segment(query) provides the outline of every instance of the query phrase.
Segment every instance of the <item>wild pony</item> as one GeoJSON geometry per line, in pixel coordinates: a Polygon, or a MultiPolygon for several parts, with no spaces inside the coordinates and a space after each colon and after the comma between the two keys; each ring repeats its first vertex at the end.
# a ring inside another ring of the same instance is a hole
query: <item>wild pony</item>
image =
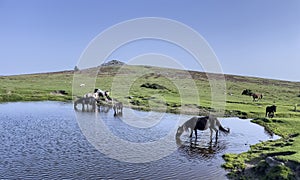
{"type": "Polygon", "coordinates": [[[83,98],[87,98],[92,97],[96,100],[100,99],[99,98],[98,94],[96,93],[88,93],[84,95],[83,94],[83,98]]]}
{"type": "Polygon", "coordinates": [[[122,102],[119,102],[115,100],[113,100],[113,104],[114,116],[118,115],[122,115],[123,107],[123,106],[122,102]]]}
{"type": "Polygon", "coordinates": [[[251,96],[253,94],[252,90],[248,89],[244,89],[242,93],[242,95],[246,95],[251,96]]]}
{"type": "Polygon", "coordinates": [[[185,122],[184,124],[177,129],[176,138],[177,139],[179,139],[183,132],[186,131],[190,130],[190,136],[191,138],[194,130],[195,132],[196,140],[197,138],[197,130],[201,130],[203,131],[208,129],[209,127],[210,131],[210,142],[212,142],[212,139],[213,129],[216,133],[216,142],[218,138],[218,134],[219,130],[227,134],[230,132],[230,129],[225,129],[221,124],[219,120],[215,117],[211,115],[209,116],[199,117],[197,116],[193,117],[185,122]]]}
{"type": "Polygon", "coordinates": [[[109,95],[109,91],[104,91],[100,89],[94,89],[94,93],[97,94],[100,99],[107,101],[112,101],[112,99],[109,95]]]}
{"type": "Polygon", "coordinates": [[[77,109],[77,105],[80,104],[82,104],[82,110],[86,109],[85,108],[85,104],[86,105],[88,109],[89,104],[90,105],[92,106],[92,110],[95,111],[96,107],[96,99],[93,97],[82,97],[78,99],[74,102],[74,109],[77,109]]]}
{"type": "Polygon", "coordinates": [[[261,94],[252,93],[252,95],[251,95],[253,99],[253,101],[256,101],[263,98],[263,95],[261,94]]]}
{"type": "Polygon", "coordinates": [[[243,90],[242,95],[245,95],[252,96],[254,102],[255,101],[256,101],[263,98],[263,94],[253,93],[252,90],[248,89],[244,89],[246,90],[243,90]]]}
{"type": "Polygon", "coordinates": [[[275,117],[274,116],[274,112],[276,112],[276,106],[274,105],[270,106],[267,106],[266,109],[266,115],[264,116],[271,118],[275,117]]]}

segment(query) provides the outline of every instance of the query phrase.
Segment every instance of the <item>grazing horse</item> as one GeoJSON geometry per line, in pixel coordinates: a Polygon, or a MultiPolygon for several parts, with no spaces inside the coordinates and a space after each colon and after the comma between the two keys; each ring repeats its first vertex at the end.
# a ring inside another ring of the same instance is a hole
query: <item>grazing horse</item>
{"type": "Polygon", "coordinates": [[[114,116],[118,115],[122,115],[123,106],[122,102],[114,101],[116,102],[113,102],[114,116]]]}
{"type": "Polygon", "coordinates": [[[248,89],[244,89],[246,90],[243,90],[242,95],[245,95],[252,96],[254,102],[255,101],[256,101],[263,98],[263,95],[261,94],[253,93],[252,90],[248,89]]]}
{"type": "Polygon", "coordinates": [[[191,138],[194,130],[195,132],[196,140],[197,138],[197,130],[201,130],[203,131],[208,129],[209,127],[210,131],[210,142],[212,142],[212,138],[213,130],[216,132],[216,140],[217,142],[218,134],[219,130],[227,134],[230,132],[230,128],[226,129],[223,127],[222,126],[220,122],[217,118],[213,116],[209,116],[201,117],[195,116],[188,120],[181,126],[177,129],[176,138],[178,140],[184,131],[188,131],[189,128],[191,132],[190,135],[191,138]]]}
{"type": "Polygon", "coordinates": [[[274,112],[276,112],[276,106],[274,105],[270,106],[267,106],[266,109],[266,115],[264,116],[271,118],[275,117],[274,116],[274,112]]]}
{"type": "Polygon", "coordinates": [[[257,101],[258,99],[262,99],[263,97],[263,95],[261,94],[252,93],[252,95],[251,95],[253,99],[253,101],[257,101]]]}
{"type": "Polygon", "coordinates": [[[92,110],[94,110],[95,112],[96,106],[96,99],[93,97],[82,97],[78,99],[74,102],[74,109],[77,109],[77,105],[80,104],[82,104],[82,110],[86,109],[84,108],[86,104],[87,108],[88,108],[88,105],[91,105],[92,106],[92,110]]]}
{"type": "Polygon", "coordinates": [[[245,89],[244,91],[243,89],[242,95],[247,95],[251,96],[253,93],[252,94],[252,90],[248,89],[245,89]]]}

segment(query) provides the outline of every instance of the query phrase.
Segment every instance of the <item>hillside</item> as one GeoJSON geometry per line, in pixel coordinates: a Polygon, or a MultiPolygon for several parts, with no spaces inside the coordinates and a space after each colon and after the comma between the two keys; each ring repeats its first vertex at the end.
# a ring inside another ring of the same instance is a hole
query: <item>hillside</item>
{"type": "Polygon", "coordinates": [[[47,100],[70,101],[88,92],[93,91],[94,87],[111,91],[111,96],[121,101],[127,106],[134,108],[145,110],[151,110],[202,115],[212,112],[216,113],[222,116],[237,116],[243,118],[256,118],[255,122],[266,127],[266,129],[280,135],[285,138],[275,142],[262,143],[252,147],[249,152],[238,155],[229,155],[226,159],[227,162],[224,167],[230,169],[234,172],[244,172],[245,167],[245,162],[256,165],[268,155],[273,153],[275,157],[285,162],[295,173],[300,161],[300,136],[300,106],[300,88],[300,82],[295,82],[231,75],[206,74],[202,72],[188,71],[147,66],[111,65],[108,65],[84,70],[34,74],[11,76],[0,76],[0,102],[19,101],[36,101],[47,100]],[[278,107],[274,119],[265,119],[265,107],[274,104],[278,107]],[[250,89],[254,92],[263,94],[263,99],[254,102],[250,96],[241,95],[244,89],[250,89]],[[223,79],[225,84],[224,89],[219,84],[223,79]],[[216,87],[211,86],[216,82],[216,87]],[[80,84],[86,84],[81,87],[80,84]],[[223,108],[224,112],[219,110],[223,108]],[[216,92],[221,93],[216,95],[216,92]]]}
{"type": "MultiPolygon", "coordinates": [[[[163,97],[163,102],[167,107],[167,111],[176,113],[186,108],[187,113],[195,113],[206,111],[214,111],[211,106],[212,100],[212,88],[207,76],[213,77],[214,80],[222,79],[223,77],[216,74],[208,74],[201,72],[177,70],[146,66],[138,66],[120,65],[116,66],[112,65],[106,65],[96,68],[92,68],[80,71],[68,71],[11,76],[4,76],[0,77],[1,86],[0,89],[0,102],[20,101],[54,100],[65,101],[72,100],[72,85],[75,88],[73,92],[73,96],[79,96],[92,91],[94,87],[112,91],[113,96],[129,106],[147,110],[150,107],[149,102],[153,108],[160,107],[161,101],[149,100],[150,96],[157,95],[163,97]],[[79,83],[86,83],[84,77],[97,81],[93,82],[88,86],[80,88],[72,82],[79,82],[77,76],[84,79],[79,83]],[[165,87],[165,90],[157,90],[140,86],[146,83],[155,83],[165,87]],[[64,90],[66,94],[55,93],[58,90],[64,90]],[[128,92],[122,92],[122,90],[115,90],[126,87],[128,92]],[[130,95],[131,99],[127,99],[130,95]]],[[[275,104],[279,107],[276,117],[298,117],[299,113],[294,111],[295,105],[300,103],[300,82],[293,82],[260,78],[229,75],[224,75],[225,81],[224,97],[219,98],[224,101],[226,114],[231,116],[233,115],[247,118],[252,117],[264,117],[265,106],[275,104]],[[242,95],[241,94],[244,89],[250,89],[254,92],[263,94],[263,99],[256,102],[253,102],[251,97],[242,95]]]]}

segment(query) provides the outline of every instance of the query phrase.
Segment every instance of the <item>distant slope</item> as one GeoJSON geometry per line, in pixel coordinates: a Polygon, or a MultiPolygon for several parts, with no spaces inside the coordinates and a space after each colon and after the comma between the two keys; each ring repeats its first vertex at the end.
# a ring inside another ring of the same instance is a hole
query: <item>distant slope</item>
{"type": "MultiPolygon", "coordinates": [[[[181,106],[189,106],[183,108],[191,109],[190,107],[209,110],[211,105],[211,88],[207,77],[208,73],[156,67],[148,66],[137,66],[127,65],[118,61],[112,61],[96,68],[92,68],[76,71],[65,71],[23,75],[11,76],[4,76],[0,77],[0,82],[2,85],[0,88],[0,101],[4,102],[11,101],[49,100],[72,100],[72,85],[74,74],[78,74],[87,75],[91,77],[97,76],[95,86],[104,89],[110,90],[113,83],[117,79],[122,80],[120,86],[129,79],[136,78],[135,82],[131,86],[131,92],[129,92],[129,96],[135,97],[135,103],[127,105],[139,106],[146,109],[149,103],[144,97],[149,97],[153,94],[161,94],[165,99],[165,104],[168,104],[168,108],[171,112],[175,112],[179,110],[181,106]],[[201,101],[195,101],[195,97],[180,103],[180,95],[179,93],[180,87],[187,88],[183,91],[192,93],[192,90],[188,88],[188,84],[183,83],[189,81],[193,81],[197,85],[196,90],[201,101]],[[163,91],[159,92],[149,89],[142,88],[140,85],[153,82],[164,86],[171,91],[167,92],[163,91]],[[65,90],[69,95],[60,96],[53,94],[54,90],[65,90]]],[[[258,106],[264,106],[272,104],[281,104],[284,110],[293,109],[294,104],[300,104],[300,82],[294,82],[260,78],[229,75],[208,74],[212,77],[216,79],[224,77],[226,81],[226,107],[227,113],[235,113],[239,116],[247,111],[246,116],[251,117],[259,114],[263,116],[263,108],[258,109],[258,106]],[[251,97],[245,96],[241,96],[241,92],[245,89],[250,89],[254,92],[263,93],[264,97],[261,101],[253,103],[251,97]],[[244,106],[237,109],[238,104],[243,104],[244,106]],[[256,107],[250,107],[254,104],[258,104],[256,107]],[[248,111],[252,108],[251,112],[248,111]]],[[[93,90],[91,87],[82,88],[82,93],[74,95],[79,96],[93,90]]],[[[129,100],[115,92],[114,96],[125,103],[129,100]]],[[[293,112],[288,111],[289,113],[294,114],[293,112]]],[[[278,115],[282,114],[279,111],[278,115]]]]}

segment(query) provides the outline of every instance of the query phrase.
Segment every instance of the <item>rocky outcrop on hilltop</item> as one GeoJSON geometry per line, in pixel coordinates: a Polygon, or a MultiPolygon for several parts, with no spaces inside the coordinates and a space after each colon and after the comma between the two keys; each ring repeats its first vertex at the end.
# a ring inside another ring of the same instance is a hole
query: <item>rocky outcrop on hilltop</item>
{"type": "Polygon", "coordinates": [[[104,63],[100,66],[121,66],[125,65],[125,63],[117,60],[112,60],[106,63],[104,63]]]}

